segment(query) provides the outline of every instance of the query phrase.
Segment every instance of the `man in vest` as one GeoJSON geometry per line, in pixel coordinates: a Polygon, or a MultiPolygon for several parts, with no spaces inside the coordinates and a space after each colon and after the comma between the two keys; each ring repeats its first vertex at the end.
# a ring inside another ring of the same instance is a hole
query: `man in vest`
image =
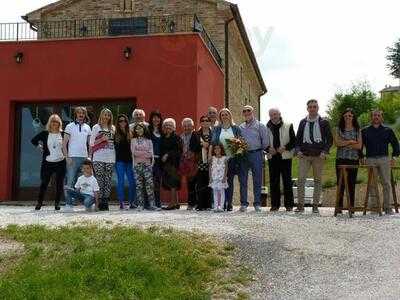
{"type": "Polygon", "coordinates": [[[307,102],[307,106],[308,116],[300,122],[296,138],[296,152],[299,158],[298,193],[298,205],[296,212],[300,213],[304,212],[304,199],[306,178],[310,168],[312,167],[314,180],[313,205],[313,213],[319,213],[318,206],[322,190],[322,176],[323,168],[326,158],[333,143],[333,139],[329,123],[326,119],[324,119],[318,114],[319,108],[317,100],[312,99],[307,102]]]}
{"type": "Polygon", "coordinates": [[[278,211],[281,204],[281,200],[280,177],[282,177],[284,192],[284,204],[287,211],[292,211],[294,205],[292,183],[292,161],[296,140],[294,129],[292,124],[283,122],[280,111],[274,108],[269,110],[270,121],[267,124],[268,135],[270,140],[269,146],[267,150],[270,184],[271,206],[271,211],[278,211]]]}

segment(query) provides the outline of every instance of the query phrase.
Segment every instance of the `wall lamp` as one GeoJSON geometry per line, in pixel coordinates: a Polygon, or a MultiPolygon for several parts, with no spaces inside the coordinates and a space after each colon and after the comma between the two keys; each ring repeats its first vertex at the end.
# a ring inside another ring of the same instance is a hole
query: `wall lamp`
{"type": "Polygon", "coordinates": [[[131,58],[132,54],[132,52],[133,52],[131,47],[126,47],[123,52],[125,59],[129,60],[131,58]]]}
{"type": "Polygon", "coordinates": [[[14,57],[16,62],[16,63],[21,64],[23,60],[24,54],[21,52],[17,52],[14,57]]]}

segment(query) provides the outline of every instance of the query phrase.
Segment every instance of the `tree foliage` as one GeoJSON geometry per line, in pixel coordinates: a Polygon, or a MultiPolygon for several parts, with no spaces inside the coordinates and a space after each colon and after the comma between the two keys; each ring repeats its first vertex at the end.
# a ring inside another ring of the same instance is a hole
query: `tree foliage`
{"type": "Polygon", "coordinates": [[[387,48],[388,53],[386,57],[387,58],[388,62],[387,66],[390,71],[390,74],[395,78],[400,80],[400,39],[396,42],[395,42],[393,46],[387,48]]]}
{"type": "Polygon", "coordinates": [[[328,112],[327,110],[328,117],[333,126],[336,126],[338,122],[343,111],[348,108],[352,108],[355,112],[357,116],[361,116],[363,114],[372,110],[372,109],[377,107],[377,97],[370,86],[368,82],[362,81],[363,82],[354,83],[349,90],[340,90],[335,94],[328,107],[328,112]]]}

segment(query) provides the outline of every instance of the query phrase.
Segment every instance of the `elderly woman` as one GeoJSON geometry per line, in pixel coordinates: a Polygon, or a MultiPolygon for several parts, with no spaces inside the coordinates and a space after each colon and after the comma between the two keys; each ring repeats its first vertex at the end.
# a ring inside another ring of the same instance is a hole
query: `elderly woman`
{"type": "Polygon", "coordinates": [[[161,138],[160,149],[160,154],[163,174],[162,175],[162,184],[163,188],[170,191],[171,195],[171,199],[169,205],[162,209],[169,210],[180,209],[177,192],[180,188],[181,180],[178,170],[180,161],[182,154],[182,141],[180,137],[175,133],[176,129],[176,124],[175,120],[171,118],[168,118],[163,121],[162,131],[163,129],[163,134],[161,138]]]}
{"type": "Polygon", "coordinates": [[[190,143],[190,149],[195,155],[197,159],[197,174],[195,180],[195,188],[197,204],[197,210],[207,210],[211,208],[211,190],[209,186],[209,171],[208,154],[211,142],[211,119],[207,116],[202,116],[200,119],[201,128],[196,132],[194,133],[190,143]]]}
{"type": "Polygon", "coordinates": [[[46,130],[42,131],[31,140],[31,143],[42,150],[43,155],[40,174],[41,182],[38,200],[35,210],[40,210],[43,204],[43,200],[52,175],[55,174],[56,178],[55,210],[60,210],[60,201],[63,191],[64,179],[66,171],[66,156],[63,147],[63,139],[64,133],[62,130],[62,120],[58,115],[54,114],[49,117],[46,127],[46,130]]]}
{"type": "Polygon", "coordinates": [[[188,205],[187,210],[191,210],[195,209],[197,205],[195,187],[196,189],[196,184],[197,164],[195,154],[190,147],[191,142],[192,143],[195,138],[194,129],[194,121],[189,118],[185,118],[182,122],[182,130],[183,132],[180,137],[181,137],[183,145],[183,151],[180,166],[180,175],[185,176],[187,180],[188,200],[188,205]]]}
{"type": "MultiPolygon", "coordinates": [[[[241,137],[241,132],[240,128],[236,125],[234,123],[231,112],[228,108],[223,108],[219,113],[219,125],[213,129],[211,145],[222,144],[228,158],[228,167],[227,180],[229,186],[226,193],[226,199],[224,209],[231,212],[233,208],[232,204],[234,187],[233,184],[235,175],[238,175],[240,181],[242,176],[239,176],[241,169],[241,163],[238,159],[234,157],[229,148],[227,142],[229,139],[241,137]]],[[[240,184],[241,188],[240,190],[240,194],[241,200],[248,191],[242,189],[243,184],[240,184]]],[[[210,154],[212,150],[212,147],[210,147],[210,154]]]]}

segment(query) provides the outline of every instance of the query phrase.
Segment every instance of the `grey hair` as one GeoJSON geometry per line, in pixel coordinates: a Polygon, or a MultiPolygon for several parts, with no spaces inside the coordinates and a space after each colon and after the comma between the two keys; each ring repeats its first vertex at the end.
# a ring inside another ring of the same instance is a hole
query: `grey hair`
{"type": "Polygon", "coordinates": [[[135,113],[139,113],[143,114],[144,118],[145,116],[145,111],[142,109],[135,109],[132,113],[132,117],[134,117],[135,113]]]}
{"type": "Polygon", "coordinates": [[[277,108],[272,108],[269,110],[269,114],[273,112],[277,112],[277,113],[281,114],[281,111],[277,108]]]}
{"type": "Polygon", "coordinates": [[[175,131],[176,127],[176,121],[172,118],[167,118],[165,119],[164,120],[162,124],[162,126],[165,126],[167,124],[172,124],[175,131]]]}
{"type": "Polygon", "coordinates": [[[186,123],[190,123],[191,126],[194,126],[194,121],[190,118],[184,118],[182,121],[182,126],[186,123]]]}

